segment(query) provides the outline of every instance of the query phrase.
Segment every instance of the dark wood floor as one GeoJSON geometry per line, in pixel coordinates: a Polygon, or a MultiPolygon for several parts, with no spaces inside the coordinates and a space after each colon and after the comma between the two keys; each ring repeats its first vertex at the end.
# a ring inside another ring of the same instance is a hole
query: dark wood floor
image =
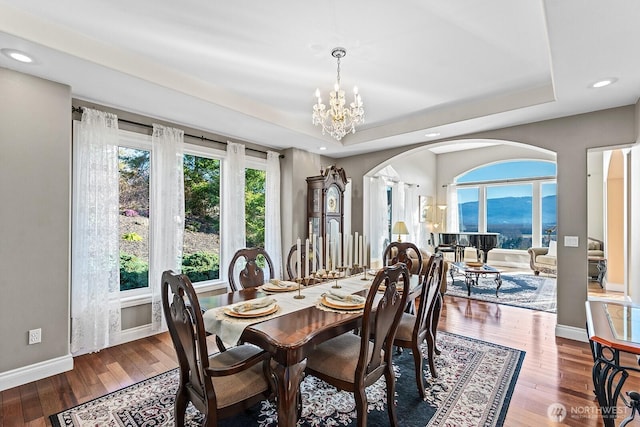
{"type": "MultiPolygon", "coordinates": [[[[443,330],[527,351],[504,426],[603,426],[592,391],[591,374],[592,360],[588,344],[555,337],[556,316],[553,314],[446,296],[440,325],[443,330]],[[575,417],[568,416],[562,424],[551,421],[547,415],[548,406],[555,403],[562,403],[575,417]]],[[[167,333],[155,336],[103,350],[98,353],[75,358],[72,371],[4,391],[0,395],[0,427],[17,426],[49,426],[49,415],[168,370],[177,366],[172,345],[167,333]]],[[[640,390],[640,380],[634,376],[628,384],[640,390]]],[[[633,364],[635,359],[625,357],[625,362],[633,364]]]]}

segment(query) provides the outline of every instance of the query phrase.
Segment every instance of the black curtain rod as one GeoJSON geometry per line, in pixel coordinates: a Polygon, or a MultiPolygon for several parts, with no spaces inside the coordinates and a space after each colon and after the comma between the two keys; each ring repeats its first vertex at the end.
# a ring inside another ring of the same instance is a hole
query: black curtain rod
{"type": "MultiPolygon", "coordinates": [[[[184,136],[189,137],[203,141],[212,142],[222,144],[226,146],[227,142],[212,139],[202,136],[198,136],[185,133],[184,132],[184,136]]],[[[143,123],[128,120],[120,118],[118,118],[118,121],[121,122],[151,129],[153,129],[154,126],[143,123]]],[[[245,147],[245,150],[247,150],[267,155],[268,152],[248,147],[245,147]]],[[[72,112],[82,113],[82,107],[72,107],[72,112]]],[[[281,153],[278,158],[284,158],[285,156],[281,153]]]]}

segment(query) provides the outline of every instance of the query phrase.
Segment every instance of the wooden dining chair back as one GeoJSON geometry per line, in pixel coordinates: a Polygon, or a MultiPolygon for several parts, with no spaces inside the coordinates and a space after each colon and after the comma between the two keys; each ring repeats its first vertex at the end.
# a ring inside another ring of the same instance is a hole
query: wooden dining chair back
{"type": "Polygon", "coordinates": [[[426,398],[423,375],[423,354],[420,347],[426,340],[429,369],[432,377],[437,377],[434,360],[436,352],[435,341],[438,313],[436,314],[437,301],[440,297],[440,286],[443,276],[444,262],[442,253],[436,253],[430,257],[426,273],[422,282],[417,312],[416,314],[403,312],[394,341],[395,346],[411,349],[414,360],[416,381],[421,399],[426,398]]]}
{"type": "MultiPolygon", "coordinates": [[[[295,280],[297,277],[297,245],[294,244],[290,249],[289,254],[288,252],[286,267],[288,276],[290,280],[295,280]]],[[[300,254],[301,260],[301,275],[304,276],[305,274],[304,267],[306,262],[308,264],[309,272],[316,271],[320,268],[319,263],[319,257],[308,257],[311,258],[307,260],[307,255],[303,249],[300,254]]]]}
{"type": "Polygon", "coordinates": [[[273,263],[269,255],[263,248],[258,247],[256,248],[244,248],[237,251],[234,255],[229,266],[228,275],[230,290],[235,291],[241,289],[260,286],[270,279],[273,279],[273,263]],[[268,277],[265,277],[264,269],[258,264],[264,264],[264,267],[267,267],[269,272],[268,277]],[[238,262],[244,263],[243,268],[237,272],[238,262]]]}
{"type": "Polygon", "coordinates": [[[163,310],[167,325],[178,359],[180,379],[174,406],[175,414],[175,425],[184,425],[186,407],[190,401],[204,416],[204,426],[216,426],[218,420],[239,412],[270,396],[274,389],[270,379],[269,362],[269,354],[252,345],[241,345],[209,357],[202,314],[196,294],[188,277],[171,271],[165,271],[162,276],[162,296],[163,310]]]}
{"type": "Polygon", "coordinates": [[[409,274],[405,264],[399,263],[392,266],[388,266],[378,271],[368,292],[364,307],[362,323],[359,334],[347,333],[331,339],[319,345],[307,358],[306,372],[323,380],[339,389],[354,392],[357,414],[357,425],[363,427],[367,425],[367,400],[365,389],[384,375],[386,381],[388,412],[390,422],[392,426],[398,425],[395,404],[395,377],[392,366],[392,344],[409,291],[409,274]]]}
{"type": "Polygon", "coordinates": [[[417,274],[420,278],[422,273],[423,258],[421,252],[414,243],[408,242],[391,242],[385,249],[383,255],[383,265],[393,265],[399,262],[405,263],[410,274],[417,274]]]}

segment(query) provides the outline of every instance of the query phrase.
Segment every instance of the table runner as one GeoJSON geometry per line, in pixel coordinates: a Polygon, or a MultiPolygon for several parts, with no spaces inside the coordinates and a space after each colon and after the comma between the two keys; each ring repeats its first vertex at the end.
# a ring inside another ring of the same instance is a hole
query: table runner
{"type": "MultiPolygon", "coordinates": [[[[294,297],[299,291],[268,293],[270,297],[277,301],[279,308],[275,314],[253,318],[233,318],[224,314],[224,309],[229,306],[219,307],[207,310],[203,315],[205,330],[210,333],[215,334],[226,344],[232,346],[237,343],[245,327],[251,324],[280,316],[316,305],[323,293],[329,292],[336,281],[330,280],[320,284],[302,288],[301,292],[305,299],[295,299],[294,297]]],[[[372,283],[374,276],[367,275],[367,280],[362,280],[362,274],[337,280],[341,287],[340,291],[351,294],[368,288],[372,283]]]]}

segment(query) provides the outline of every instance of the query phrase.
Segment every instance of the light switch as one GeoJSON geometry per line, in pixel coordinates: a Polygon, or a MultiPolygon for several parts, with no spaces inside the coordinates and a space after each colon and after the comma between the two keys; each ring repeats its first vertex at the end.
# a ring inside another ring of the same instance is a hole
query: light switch
{"type": "Polygon", "coordinates": [[[577,236],[564,236],[564,246],[567,247],[578,247],[579,245],[579,237],[577,236]]]}

